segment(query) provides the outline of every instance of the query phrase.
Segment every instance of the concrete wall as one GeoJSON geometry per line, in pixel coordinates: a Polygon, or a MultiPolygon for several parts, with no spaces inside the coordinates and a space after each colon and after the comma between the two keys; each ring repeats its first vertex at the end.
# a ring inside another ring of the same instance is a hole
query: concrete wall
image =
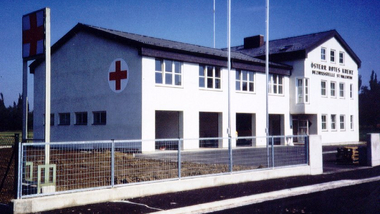
{"type": "Polygon", "coordinates": [[[372,133],[367,135],[367,164],[370,166],[379,166],[380,164],[380,134],[376,133],[372,133]]]}

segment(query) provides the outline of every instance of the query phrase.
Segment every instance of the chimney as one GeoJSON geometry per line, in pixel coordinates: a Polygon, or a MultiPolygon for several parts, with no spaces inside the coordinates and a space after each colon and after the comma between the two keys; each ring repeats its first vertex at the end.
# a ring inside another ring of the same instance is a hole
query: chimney
{"type": "Polygon", "coordinates": [[[244,38],[244,49],[258,48],[259,47],[263,45],[264,45],[264,36],[262,35],[255,35],[257,36],[248,37],[244,38]]]}

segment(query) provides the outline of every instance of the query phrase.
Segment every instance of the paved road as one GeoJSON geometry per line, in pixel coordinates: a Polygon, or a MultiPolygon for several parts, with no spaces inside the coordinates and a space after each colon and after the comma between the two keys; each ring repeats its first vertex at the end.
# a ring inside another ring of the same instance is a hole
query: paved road
{"type": "Polygon", "coordinates": [[[333,213],[337,214],[342,213],[346,214],[355,213],[355,214],[362,213],[380,213],[380,182],[373,182],[364,184],[341,188],[311,194],[292,197],[246,206],[221,211],[212,213],[217,214],[228,214],[232,213],[236,214],[257,213],[321,213],[333,213]]]}

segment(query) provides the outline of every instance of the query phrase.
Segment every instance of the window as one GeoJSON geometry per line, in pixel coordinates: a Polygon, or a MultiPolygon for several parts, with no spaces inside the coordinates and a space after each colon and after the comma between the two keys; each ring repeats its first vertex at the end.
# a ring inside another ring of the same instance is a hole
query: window
{"type": "Polygon", "coordinates": [[[335,62],[335,50],[331,50],[330,53],[330,60],[331,62],[335,62]]]}
{"type": "Polygon", "coordinates": [[[326,92],[327,88],[326,90],[327,85],[327,81],[322,80],[321,83],[321,95],[324,97],[328,96],[327,95],[327,90],[326,92]]]}
{"type": "Polygon", "coordinates": [[[50,125],[53,126],[54,126],[54,121],[55,117],[54,114],[51,114],[50,117],[50,125]]]}
{"type": "Polygon", "coordinates": [[[352,100],[353,96],[353,84],[350,84],[350,97],[352,100]]]}
{"type": "Polygon", "coordinates": [[[332,130],[336,130],[336,115],[331,115],[331,128],[332,130]]]}
{"type": "Polygon", "coordinates": [[[70,125],[70,113],[59,113],[59,125],[70,125]]]}
{"type": "Polygon", "coordinates": [[[350,115],[350,129],[353,130],[354,130],[353,119],[353,115],[350,115]]]}
{"type": "Polygon", "coordinates": [[[339,62],[340,64],[344,64],[344,52],[339,52],[339,62]]]}
{"type": "Polygon", "coordinates": [[[327,129],[327,115],[322,115],[321,117],[322,131],[326,131],[327,129]]]}
{"type": "Polygon", "coordinates": [[[331,97],[335,97],[336,96],[335,87],[336,83],[335,82],[331,82],[330,85],[330,95],[331,97]]]}
{"type": "Polygon", "coordinates": [[[326,59],[326,48],[321,48],[321,60],[325,61],[326,59]]]}
{"type": "Polygon", "coordinates": [[[106,112],[104,111],[95,111],[97,112],[93,112],[93,125],[106,125],[106,112]]]}
{"type": "Polygon", "coordinates": [[[199,65],[199,87],[204,88],[217,89],[221,89],[221,71],[220,67],[208,66],[199,65]]]}
{"type": "Polygon", "coordinates": [[[75,124],[78,125],[87,125],[87,112],[76,112],[75,115],[75,120],[76,118],[75,124]]]}
{"type": "Polygon", "coordinates": [[[245,91],[254,92],[254,72],[250,71],[243,71],[237,70],[236,73],[236,90],[239,91],[245,91]]]}
{"type": "Polygon", "coordinates": [[[180,62],[170,60],[156,59],[155,62],[155,80],[156,84],[161,84],[170,85],[181,86],[182,84],[182,70],[181,72],[182,63],[180,62]]]}
{"type": "Polygon", "coordinates": [[[283,76],[274,74],[271,74],[269,78],[269,93],[274,94],[283,94],[283,76]]]}
{"type": "Polygon", "coordinates": [[[341,130],[345,130],[345,115],[340,115],[340,128],[341,130]]]}
{"type": "Polygon", "coordinates": [[[307,78],[303,78],[301,79],[297,79],[297,102],[300,103],[308,103],[309,101],[309,82],[307,78]]]}
{"type": "Polygon", "coordinates": [[[339,83],[339,96],[340,98],[344,98],[344,87],[345,89],[344,85],[345,87],[344,83],[339,83]]]}

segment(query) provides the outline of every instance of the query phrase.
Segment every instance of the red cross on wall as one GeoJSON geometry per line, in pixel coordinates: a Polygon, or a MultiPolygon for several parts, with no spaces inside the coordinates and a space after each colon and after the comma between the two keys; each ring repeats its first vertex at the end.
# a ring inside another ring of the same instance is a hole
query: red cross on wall
{"type": "Polygon", "coordinates": [[[116,91],[121,90],[121,80],[123,79],[127,79],[127,70],[121,70],[121,61],[116,61],[115,64],[115,71],[109,73],[109,80],[116,81],[115,84],[115,89],[116,91]]]}
{"type": "Polygon", "coordinates": [[[43,40],[44,40],[44,26],[43,21],[42,21],[40,26],[37,26],[38,21],[41,22],[39,21],[41,20],[37,20],[37,12],[29,15],[29,29],[23,29],[22,38],[23,36],[23,45],[28,44],[30,45],[29,52],[30,53],[25,53],[23,57],[28,57],[33,56],[37,54],[41,54],[43,52],[37,53],[37,45],[38,41],[43,40]]]}

